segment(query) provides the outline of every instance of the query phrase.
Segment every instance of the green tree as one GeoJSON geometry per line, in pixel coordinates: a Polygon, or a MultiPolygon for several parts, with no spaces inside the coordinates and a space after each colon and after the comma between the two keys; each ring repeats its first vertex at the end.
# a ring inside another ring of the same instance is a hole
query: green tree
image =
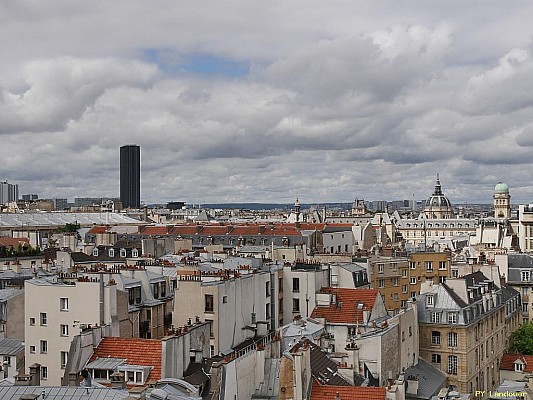
{"type": "Polygon", "coordinates": [[[524,324],[518,329],[511,334],[510,343],[511,343],[510,348],[511,351],[524,355],[533,355],[533,323],[527,323],[529,324],[524,324]]]}

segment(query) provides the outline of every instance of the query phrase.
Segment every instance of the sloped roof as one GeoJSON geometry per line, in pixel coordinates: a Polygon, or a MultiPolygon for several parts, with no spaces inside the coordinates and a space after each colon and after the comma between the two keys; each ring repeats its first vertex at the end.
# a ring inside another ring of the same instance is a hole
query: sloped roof
{"type": "Polygon", "coordinates": [[[29,239],[24,237],[20,238],[5,237],[1,236],[0,237],[0,247],[11,247],[16,248],[20,245],[24,246],[29,244],[29,239]]]}
{"type": "Polygon", "coordinates": [[[417,364],[407,369],[404,374],[407,379],[412,376],[418,378],[418,390],[416,395],[408,395],[408,397],[414,397],[424,399],[430,399],[438,393],[440,389],[446,386],[447,380],[447,375],[422,359],[419,359],[417,364]]]}
{"type": "Polygon", "coordinates": [[[319,306],[315,307],[310,318],[325,318],[327,322],[336,323],[354,324],[363,322],[363,309],[369,311],[373,309],[375,301],[380,292],[376,289],[364,289],[358,288],[354,289],[342,288],[322,288],[320,293],[331,293],[336,295],[336,304],[331,304],[327,306],[319,306]],[[363,304],[363,307],[358,307],[359,304],[363,304]]]}
{"type": "Polygon", "coordinates": [[[386,389],[383,387],[373,387],[351,386],[342,386],[322,385],[314,379],[313,382],[311,396],[311,400],[334,400],[338,398],[341,400],[385,400],[386,396],[386,389]]]}
{"type": "Polygon", "coordinates": [[[328,356],[320,347],[311,342],[307,342],[310,347],[310,362],[312,375],[323,384],[340,386],[351,385],[348,381],[338,374],[338,364],[330,358],[328,356]]]}
{"type": "Polygon", "coordinates": [[[94,226],[86,233],[89,234],[102,234],[107,232],[108,228],[107,226],[94,226]]]}
{"type": "Polygon", "coordinates": [[[520,360],[524,365],[523,371],[528,373],[533,372],[533,356],[527,355],[523,356],[519,354],[509,353],[504,353],[501,360],[500,369],[505,370],[514,371],[515,367],[514,365],[515,361],[520,360]]]}
{"type": "Polygon", "coordinates": [[[167,235],[169,230],[170,229],[166,226],[145,226],[140,230],[140,234],[143,235],[167,235]]]}
{"type": "Polygon", "coordinates": [[[92,362],[99,358],[121,358],[126,359],[129,365],[149,366],[153,367],[146,381],[146,382],[159,380],[161,378],[162,348],[162,344],[161,340],[151,339],[124,338],[114,337],[104,337],[94,350],[89,362],[92,362]]]}

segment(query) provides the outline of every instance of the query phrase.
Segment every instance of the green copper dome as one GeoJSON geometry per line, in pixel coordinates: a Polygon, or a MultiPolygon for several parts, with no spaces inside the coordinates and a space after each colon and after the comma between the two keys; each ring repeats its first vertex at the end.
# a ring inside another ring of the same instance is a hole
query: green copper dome
{"type": "Polygon", "coordinates": [[[502,182],[500,182],[495,186],[494,191],[496,193],[509,193],[509,189],[508,185],[502,182]]]}

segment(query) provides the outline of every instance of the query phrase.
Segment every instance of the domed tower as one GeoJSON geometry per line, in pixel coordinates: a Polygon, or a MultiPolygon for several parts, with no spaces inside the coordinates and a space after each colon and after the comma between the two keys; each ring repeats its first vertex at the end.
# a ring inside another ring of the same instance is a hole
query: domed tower
{"type": "Polygon", "coordinates": [[[426,218],[431,219],[445,219],[454,218],[454,214],[452,205],[448,198],[443,194],[441,184],[439,178],[438,173],[434,191],[431,197],[426,201],[424,211],[426,218]]]}
{"type": "Polygon", "coordinates": [[[500,181],[495,187],[493,196],[494,212],[494,218],[510,218],[511,214],[510,207],[510,198],[509,189],[508,185],[500,181]]]}

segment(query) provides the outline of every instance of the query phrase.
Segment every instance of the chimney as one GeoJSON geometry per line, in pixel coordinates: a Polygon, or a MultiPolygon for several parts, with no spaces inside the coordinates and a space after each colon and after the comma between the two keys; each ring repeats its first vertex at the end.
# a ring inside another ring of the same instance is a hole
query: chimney
{"type": "Polygon", "coordinates": [[[114,372],[114,373],[110,375],[111,381],[111,387],[117,389],[126,389],[127,387],[125,378],[125,374],[122,372],[114,372]]]}
{"type": "Polygon", "coordinates": [[[418,376],[410,375],[407,378],[407,388],[406,393],[412,395],[417,395],[419,383],[418,380],[418,376]]]}
{"type": "Polygon", "coordinates": [[[30,379],[29,386],[40,386],[40,379],[41,365],[37,363],[33,363],[29,368],[30,372],[30,379]]]}
{"type": "Polygon", "coordinates": [[[79,386],[79,374],[76,372],[69,372],[68,375],[68,386],[79,386]]]}

